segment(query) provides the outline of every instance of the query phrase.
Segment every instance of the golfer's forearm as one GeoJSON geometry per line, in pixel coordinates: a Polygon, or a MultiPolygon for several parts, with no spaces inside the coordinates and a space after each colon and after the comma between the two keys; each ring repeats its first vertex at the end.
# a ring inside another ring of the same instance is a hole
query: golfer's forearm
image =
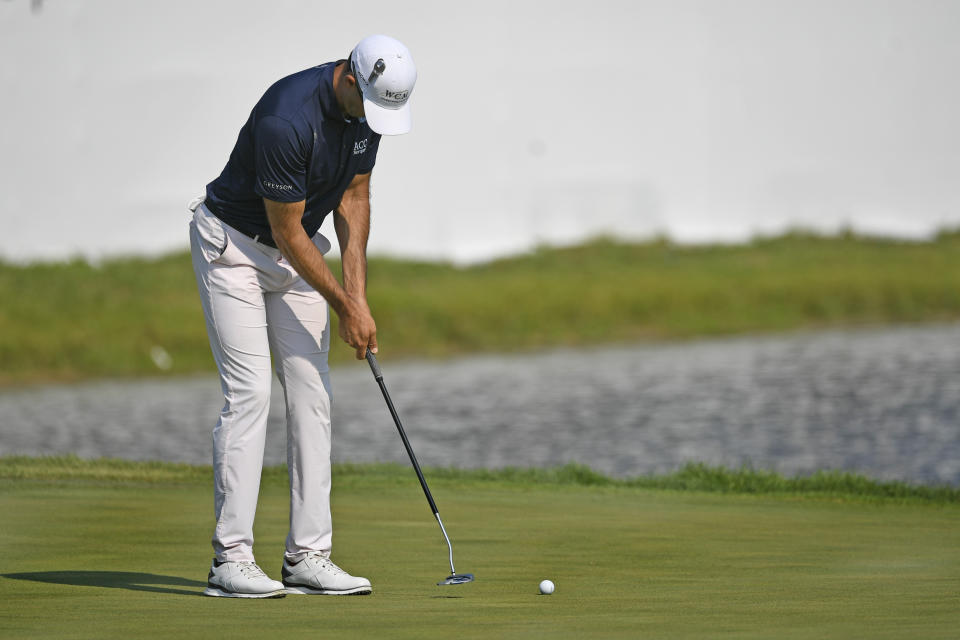
{"type": "Polygon", "coordinates": [[[366,252],[370,223],[369,175],[358,177],[347,191],[334,214],[334,225],[340,247],[345,291],[352,297],[362,300],[366,300],[366,252]]]}
{"type": "Polygon", "coordinates": [[[350,304],[349,297],[328,267],[322,255],[303,229],[301,221],[305,205],[303,201],[291,203],[279,203],[265,199],[264,201],[273,238],[279,250],[301,277],[323,296],[338,315],[342,316],[350,304]]]}
{"type": "Polygon", "coordinates": [[[369,231],[369,209],[364,213],[352,216],[350,223],[343,215],[335,214],[335,227],[341,249],[341,258],[344,283],[344,288],[349,295],[355,298],[366,300],[366,274],[367,270],[366,255],[366,248],[369,231]]]}
{"type": "Polygon", "coordinates": [[[349,302],[348,295],[329,268],[320,252],[299,225],[297,230],[274,230],[274,239],[278,248],[297,273],[325,298],[338,315],[342,315],[349,302]]]}

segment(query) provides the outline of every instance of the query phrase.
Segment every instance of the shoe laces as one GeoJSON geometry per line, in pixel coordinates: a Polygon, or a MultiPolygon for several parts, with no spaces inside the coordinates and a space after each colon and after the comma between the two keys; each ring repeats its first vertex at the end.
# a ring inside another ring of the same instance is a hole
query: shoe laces
{"type": "Polygon", "coordinates": [[[322,552],[310,552],[307,556],[318,562],[326,569],[332,573],[346,575],[346,572],[332,562],[326,553],[322,552]]]}
{"type": "Polygon", "coordinates": [[[241,562],[239,565],[239,570],[245,577],[253,579],[258,578],[266,578],[267,576],[259,566],[254,562],[241,562]]]}

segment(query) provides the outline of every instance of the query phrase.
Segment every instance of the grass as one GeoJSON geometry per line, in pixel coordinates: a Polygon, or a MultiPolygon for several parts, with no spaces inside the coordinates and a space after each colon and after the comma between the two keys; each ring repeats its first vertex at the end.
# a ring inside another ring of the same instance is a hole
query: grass
{"type": "MultiPolygon", "coordinates": [[[[484,469],[428,468],[425,472],[430,478],[455,483],[521,486],[559,486],[711,492],[735,494],[768,494],[886,502],[916,501],[937,504],[960,504],[960,488],[945,486],[926,486],[897,481],[880,482],[859,474],[836,471],[820,471],[808,476],[786,477],[776,472],[747,468],[731,469],[690,462],[674,473],[623,478],[614,478],[595,471],[584,465],[570,463],[552,468],[520,468],[484,469]]],[[[213,476],[211,466],[155,461],[134,461],[119,459],[86,459],[73,455],[44,457],[18,456],[0,457],[0,480],[167,484],[202,482],[213,476]]],[[[410,471],[406,466],[389,463],[367,464],[335,464],[333,473],[337,482],[392,482],[408,479],[410,471]]],[[[262,482],[283,485],[287,480],[286,465],[264,468],[262,482]]]]}
{"type": "MultiPolygon", "coordinates": [[[[731,246],[679,246],[664,240],[634,245],[601,238],[572,248],[544,248],[530,254],[468,267],[373,257],[369,265],[369,295],[378,325],[383,357],[438,356],[479,351],[504,351],[639,340],[671,339],[814,328],[953,321],[960,318],[960,232],[945,233],[928,242],[906,242],[844,234],[828,237],[798,232],[731,246]]],[[[0,385],[106,376],[178,374],[211,369],[212,363],[188,255],[176,254],[154,259],[115,259],[94,266],[83,261],[20,266],[0,263],[0,296],[9,302],[0,308],[0,385]],[[168,364],[154,357],[158,347],[171,357],[168,364]]],[[[334,361],[352,358],[351,350],[335,339],[331,356],[334,361]]]]}
{"type": "MultiPolygon", "coordinates": [[[[960,627],[960,514],[955,493],[948,499],[875,500],[857,490],[790,493],[768,484],[761,491],[731,480],[751,473],[711,470],[714,491],[662,489],[617,482],[572,466],[550,471],[467,472],[428,470],[428,477],[455,546],[458,570],[477,573],[476,583],[443,589],[433,584],[447,575],[446,550],[411,470],[396,466],[338,466],[334,485],[335,561],[373,580],[374,595],[354,598],[289,597],[270,601],[236,601],[199,597],[210,558],[211,502],[208,468],[109,461],[0,459],[0,510],[4,515],[0,545],[0,637],[314,637],[319,633],[357,637],[529,637],[948,638],[960,627]],[[546,577],[558,584],[553,596],[536,596],[537,583],[546,577]]],[[[256,531],[258,559],[269,573],[277,574],[287,522],[287,491],[281,468],[264,475],[256,531]]]]}

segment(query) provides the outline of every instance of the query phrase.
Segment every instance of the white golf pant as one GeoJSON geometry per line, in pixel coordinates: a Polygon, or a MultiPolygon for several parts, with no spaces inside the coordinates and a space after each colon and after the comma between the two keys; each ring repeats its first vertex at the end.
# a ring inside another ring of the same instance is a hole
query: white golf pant
{"type": "MultiPolygon", "coordinates": [[[[190,226],[192,260],[213,354],[219,371],[225,402],[213,433],[213,463],[216,524],[212,542],[218,561],[253,561],[253,526],[260,484],[271,387],[271,351],[274,357],[274,366],[285,393],[287,426],[287,457],[291,493],[289,531],[286,541],[286,557],[297,562],[309,551],[330,551],[333,537],[329,501],[331,428],[328,356],[329,344],[329,314],[327,301],[298,275],[278,250],[251,239],[214,217],[198,198],[190,206],[194,213],[190,226]]],[[[330,249],[330,242],[318,232],[313,241],[324,254],[330,249]]]]}

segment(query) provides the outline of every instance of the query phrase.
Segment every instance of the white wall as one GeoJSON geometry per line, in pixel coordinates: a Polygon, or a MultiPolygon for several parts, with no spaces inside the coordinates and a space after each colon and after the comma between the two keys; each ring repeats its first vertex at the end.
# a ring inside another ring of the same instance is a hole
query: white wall
{"type": "Polygon", "coordinates": [[[717,0],[409,2],[199,1],[46,0],[36,12],[27,0],[0,0],[0,256],[13,259],[154,252],[186,247],[186,202],[218,174],[251,107],[269,83],[289,73],[344,55],[367,33],[389,33],[408,43],[420,70],[411,135],[383,140],[374,181],[374,221],[371,252],[471,260],[523,249],[539,242],[567,242],[605,231],[630,236],[665,232],[681,240],[736,239],[793,225],[832,229],[849,224],[866,231],[916,236],[960,221],[960,97],[955,76],[960,58],[960,2],[926,0],[717,0]]]}

